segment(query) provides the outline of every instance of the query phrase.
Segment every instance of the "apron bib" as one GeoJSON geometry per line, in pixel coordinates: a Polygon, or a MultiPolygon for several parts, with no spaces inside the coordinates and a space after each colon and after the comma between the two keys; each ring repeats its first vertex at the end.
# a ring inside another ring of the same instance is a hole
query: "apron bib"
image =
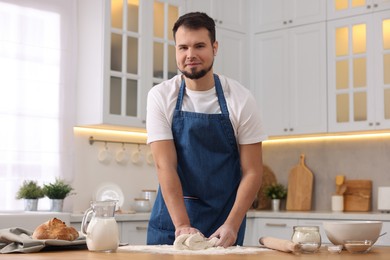
{"type": "MultiPolygon", "coordinates": [[[[241,169],[238,149],[221,84],[218,76],[214,75],[215,86],[219,104],[221,109],[221,114],[210,114],[182,111],[182,106],[185,89],[185,82],[183,78],[173,116],[172,129],[174,141],[177,153],[178,166],[177,170],[182,185],[185,204],[191,222],[191,226],[198,229],[207,237],[214,233],[225,221],[234,203],[241,178],[241,169]]],[[[175,237],[175,229],[159,188],[155,204],[152,211],[148,229],[147,244],[173,244],[175,237]]],[[[245,218],[239,230],[236,244],[242,245],[245,231],[245,218]]]]}

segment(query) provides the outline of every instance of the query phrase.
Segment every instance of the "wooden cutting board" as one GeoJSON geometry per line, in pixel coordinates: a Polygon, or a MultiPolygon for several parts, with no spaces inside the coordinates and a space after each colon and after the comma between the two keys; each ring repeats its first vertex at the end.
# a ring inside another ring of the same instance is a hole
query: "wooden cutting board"
{"type": "Polygon", "coordinates": [[[289,174],[288,181],[288,189],[286,206],[286,210],[297,211],[306,211],[311,210],[312,195],[313,185],[313,175],[311,171],[305,166],[305,157],[303,153],[300,157],[300,161],[298,165],[294,166],[291,170],[289,174]]]}
{"type": "Polygon", "coordinates": [[[271,207],[271,201],[264,193],[265,187],[269,186],[274,183],[277,183],[277,178],[276,178],[274,173],[268,166],[264,165],[263,166],[263,170],[262,183],[257,195],[256,201],[256,205],[255,209],[259,210],[264,209],[270,209],[271,207]]]}
{"type": "Polygon", "coordinates": [[[347,188],[344,194],[344,211],[361,211],[366,212],[371,210],[372,188],[372,180],[345,180],[345,184],[347,188]]]}

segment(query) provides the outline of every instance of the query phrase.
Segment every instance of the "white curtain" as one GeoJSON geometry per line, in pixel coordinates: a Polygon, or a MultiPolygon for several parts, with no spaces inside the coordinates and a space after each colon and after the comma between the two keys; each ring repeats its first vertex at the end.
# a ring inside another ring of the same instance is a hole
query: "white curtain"
{"type": "MultiPolygon", "coordinates": [[[[24,180],[36,180],[40,185],[53,181],[57,176],[71,182],[73,177],[73,162],[72,157],[73,129],[75,114],[75,92],[77,27],[76,14],[76,0],[0,0],[0,210],[23,210],[23,201],[15,198],[18,188],[24,180]]],[[[39,209],[49,209],[48,200],[39,200],[39,209]]]]}

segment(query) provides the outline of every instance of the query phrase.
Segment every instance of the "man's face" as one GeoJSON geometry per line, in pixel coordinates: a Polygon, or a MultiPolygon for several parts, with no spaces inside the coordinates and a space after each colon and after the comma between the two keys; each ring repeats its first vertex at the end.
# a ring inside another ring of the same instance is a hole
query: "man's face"
{"type": "Polygon", "coordinates": [[[176,58],[178,69],[182,72],[185,77],[192,79],[197,79],[201,78],[207,74],[212,68],[214,60],[214,56],[217,51],[217,41],[212,46],[207,29],[203,28],[196,30],[192,30],[181,26],[177,31],[175,36],[176,44],[176,58]]]}

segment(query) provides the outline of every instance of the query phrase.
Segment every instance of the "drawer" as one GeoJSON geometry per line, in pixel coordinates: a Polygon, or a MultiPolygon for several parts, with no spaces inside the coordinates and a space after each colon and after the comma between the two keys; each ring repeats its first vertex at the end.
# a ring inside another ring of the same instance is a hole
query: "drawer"
{"type": "Polygon", "coordinates": [[[121,242],[125,243],[129,243],[131,245],[146,245],[148,221],[131,221],[127,222],[121,222],[121,242]]]}
{"type": "Polygon", "coordinates": [[[281,239],[284,239],[291,240],[291,239],[293,232],[293,227],[297,225],[298,223],[297,219],[287,219],[277,218],[279,219],[271,218],[257,218],[255,222],[255,232],[257,232],[257,240],[261,237],[265,236],[269,236],[281,239]]]}

